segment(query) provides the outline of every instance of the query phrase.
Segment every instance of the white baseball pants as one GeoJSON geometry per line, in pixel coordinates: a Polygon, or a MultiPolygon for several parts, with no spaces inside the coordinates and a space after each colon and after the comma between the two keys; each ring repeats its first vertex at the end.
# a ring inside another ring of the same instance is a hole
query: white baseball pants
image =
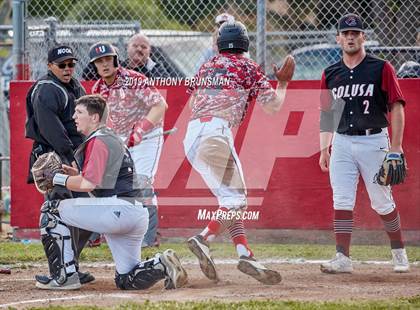
{"type": "Polygon", "coordinates": [[[114,197],[95,198],[82,198],[68,199],[61,201],[58,209],[62,221],[69,225],[87,230],[104,234],[116,265],[116,269],[119,274],[124,274],[129,272],[136,264],[140,262],[142,240],[148,226],[148,213],[141,203],[136,202],[136,205],[124,200],[118,198],[114,197]]]}
{"type": "Polygon", "coordinates": [[[395,207],[395,203],[393,199],[390,186],[382,186],[376,183],[375,176],[379,169],[390,147],[387,129],[383,129],[381,133],[365,136],[351,136],[335,133],[332,144],[332,151],[330,161],[330,180],[333,191],[334,210],[353,210],[355,205],[357,186],[360,174],[362,177],[371,202],[371,207],[380,215],[386,215],[393,211],[395,207]]]}
{"type": "Polygon", "coordinates": [[[193,120],[189,122],[187,132],[184,141],[184,148],[186,156],[194,169],[199,172],[208,187],[217,198],[220,207],[231,209],[245,208],[247,204],[246,193],[247,195],[241,164],[235,149],[233,136],[228,124],[224,119],[214,117],[193,120]]]}

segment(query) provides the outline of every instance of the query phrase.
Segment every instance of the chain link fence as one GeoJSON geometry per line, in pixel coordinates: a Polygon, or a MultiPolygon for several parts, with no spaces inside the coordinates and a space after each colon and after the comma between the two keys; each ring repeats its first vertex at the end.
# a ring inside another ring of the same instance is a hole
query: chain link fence
{"type": "MultiPolygon", "coordinates": [[[[10,147],[9,149],[10,141],[9,118],[9,102],[3,87],[0,84],[0,131],[1,135],[0,140],[0,189],[1,191],[3,186],[10,186],[10,163],[8,159],[10,155],[10,147]]],[[[0,197],[1,200],[1,194],[0,197]]]]}
{"type": "MultiPolygon", "coordinates": [[[[206,4],[202,1],[163,1],[151,0],[145,1],[127,0],[123,1],[109,0],[102,1],[90,0],[70,1],[66,0],[50,1],[28,0],[26,22],[29,29],[27,37],[27,50],[33,78],[37,78],[46,70],[45,63],[47,49],[55,43],[65,43],[74,47],[80,59],[80,66],[76,72],[80,78],[83,67],[88,63],[88,47],[98,40],[108,40],[119,48],[121,60],[126,58],[126,43],[130,36],[140,31],[146,34],[151,40],[155,53],[159,55],[155,60],[169,64],[179,76],[192,76],[199,65],[201,56],[212,47],[211,33],[215,30],[214,17],[223,12],[227,12],[245,24],[250,32],[251,43],[250,47],[251,57],[255,58],[257,48],[256,43],[257,9],[258,1],[216,1],[206,4]]],[[[349,12],[356,12],[363,17],[367,26],[368,51],[391,61],[397,68],[406,60],[418,60],[420,48],[416,47],[419,27],[419,2],[415,0],[405,1],[330,1],[267,0],[265,4],[266,10],[266,64],[279,63],[285,55],[291,52],[297,57],[298,67],[296,79],[319,78],[323,67],[337,60],[339,56],[335,42],[335,27],[338,17],[349,12]]]]}
{"type": "Polygon", "coordinates": [[[297,60],[296,79],[319,79],[323,68],[341,57],[335,42],[335,28],[338,18],[343,14],[356,12],[363,17],[367,28],[367,50],[392,62],[397,69],[404,62],[410,60],[419,60],[419,0],[402,1],[392,0],[363,0],[359,1],[347,0],[276,0],[256,1],[234,0],[230,1],[218,0],[207,2],[200,0],[175,0],[171,1],[153,0],[27,0],[25,23],[27,27],[26,51],[31,69],[31,76],[34,80],[46,71],[46,56],[48,48],[55,43],[70,44],[77,51],[80,65],[76,72],[79,78],[88,61],[88,52],[89,46],[99,40],[108,40],[118,47],[121,59],[126,59],[126,44],[130,36],[139,31],[145,33],[150,39],[153,46],[152,58],[171,67],[177,76],[192,76],[199,65],[203,54],[212,49],[212,33],[215,29],[215,18],[219,13],[227,12],[246,25],[250,33],[250,55],[255,59],[258,49],[264,49],[266,67],[270,68],[272,63],[280,63],[286,54],[293,52],[297,60]],[[257,10],[259,5],[265,6],[266,19],[265,46],[256,46],[257,10]]]}

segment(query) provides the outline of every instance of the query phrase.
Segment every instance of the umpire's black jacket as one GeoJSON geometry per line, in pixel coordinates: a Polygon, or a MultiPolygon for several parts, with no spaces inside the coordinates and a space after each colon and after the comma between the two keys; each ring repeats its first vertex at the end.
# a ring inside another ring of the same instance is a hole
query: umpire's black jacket
{"type": "MultiPolygon", "coordinates": [[[[75,123],[72,117],[75,111],[75,106],[74,101],[78,98],[86,94],[85,90],[77,80],[73,78],[69,83],[63,83],[49,70],[48,74],[39,79],[29,90],[26,99],[26,104],[27,120],[25,125],[26,129],[26,137],[34,140],[29,165],[30,170],[37,156],[53,150],[57,152],[65,163],[70,163],[74,160],[73,151],[82,143],[83,138],[77,131],[75,123]]],[[[28,183],[32,182],[32,176],[29,170],[28,183]]]]}

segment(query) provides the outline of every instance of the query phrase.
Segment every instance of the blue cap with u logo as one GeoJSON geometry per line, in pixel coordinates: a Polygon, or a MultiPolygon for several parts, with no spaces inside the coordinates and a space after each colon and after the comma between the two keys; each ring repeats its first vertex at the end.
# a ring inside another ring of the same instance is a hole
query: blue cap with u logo
{"type": "Polygon", "coordinates": [[[116,50],[112,44],[107,42],[100,42],[91,46],[89,53],[90,62],[93,62],[98,59],[102,57],[109,56],[117,56],[117,54],[116,50]]]}

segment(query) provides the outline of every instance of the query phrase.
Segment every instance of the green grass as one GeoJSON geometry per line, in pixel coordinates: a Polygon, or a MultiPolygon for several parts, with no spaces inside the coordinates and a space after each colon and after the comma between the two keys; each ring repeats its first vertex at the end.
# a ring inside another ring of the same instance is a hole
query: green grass
{"type": "Polygon", "coordinates": [[[10,221],[10,214],[8,213],[4,214],[3,213],[2,220],[3,221],[11,222],[10,221]]]}
{"type": "Polygon", "coordinates": [[[139,309],[156,310],[171,309],[196,310],[200,309],[207,310],[240,310],[244,309],[249,310],[279,309],[292,310],[310,309],[335,310],[355,310],[364,309],[368,310],[397,309],[420,309],[420,295],[415,297],[409,298],[378,301],[372,301],[360,302],[356,301],[342,302],[311,302],[289,301],[270,301],[266,300],[239,302],[232,302],[226,303],[214,301],[194,302],[151,302],[147,301],[143,304],[133,303],[128,303],[113,307],[106,308],[91,306],[76,306],[70,307],[54,306],[38,308],[29,308],[33,310],[37,309],[62,310],[67,309],[88,310],[111,309],[132,310],[139,309]]]}
{"type": "MultiPolygon", "coordinates": [[[[253,251],[257,258],[284,258],[327,259],[331,258],[335,251],[334,245],[292,244],[251,244],[253,251]]],[[[6,241],[0,242],[0,264],[12,264],[36,262],[45,262],[45,258],[42,246],[39,242],[27,244],[6,241]]],[[[356,260],[391,260],[390,251],[389,246],[366,246],[354,245],[351,249],[352,258],[356,260]]],[[[89,262],[108,261],[112,261],[111,253],[105,243],[101,246],[96,248],[86,248],[82,253],[81,260],[89,262]]],[[[146,249],[142,251],[142,257],[152,257],[155,253],[160,252],[168,248],[174,249],[181,258],[194,258],[192,253],[188,249],[185,244],[172,244],[163,244],[160,248],[146,249]]],[[[230,243],[214,243],[211,247],[214,258],[235,258],[236,254],[233,247],[230,243]]],[[[410,261],[420,261],[420,247],[406,247],[410,261]]]]}

